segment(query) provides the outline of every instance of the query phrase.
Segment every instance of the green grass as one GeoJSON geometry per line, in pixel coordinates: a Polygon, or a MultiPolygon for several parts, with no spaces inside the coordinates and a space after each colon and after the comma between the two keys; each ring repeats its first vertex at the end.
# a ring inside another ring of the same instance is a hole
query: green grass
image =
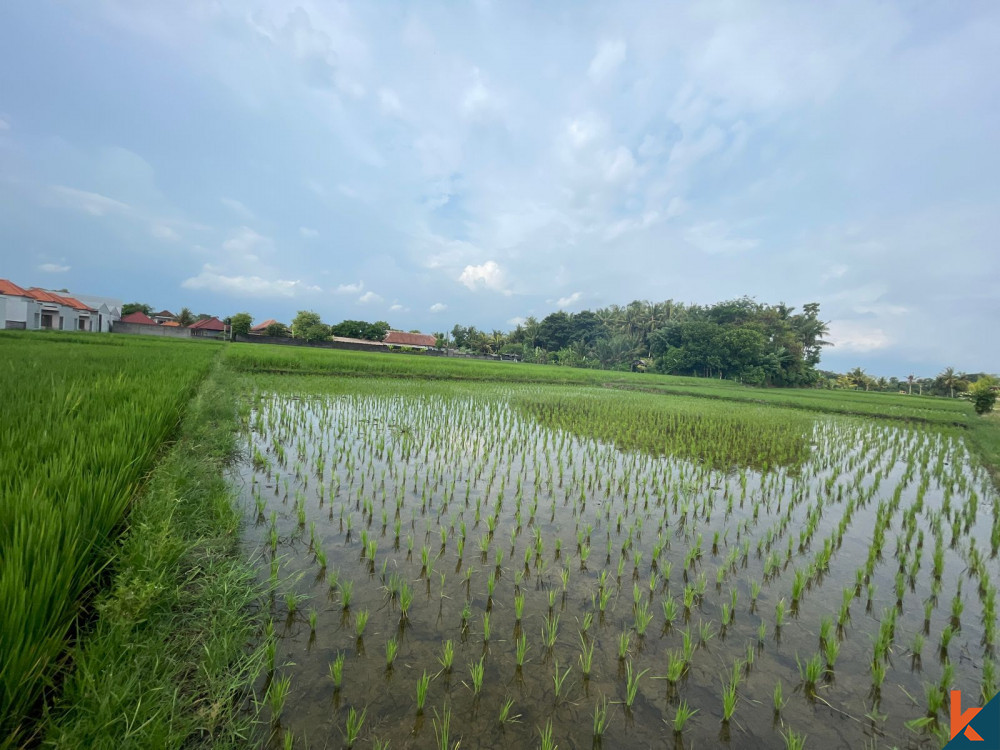
{"type": "Polygon", "coordinates": [[[60,695],[38,731],[45,744],[66,748],[115,747],[180,748],[202,743],[218,747],[244,747],[253,730],[254,713],[245,709],[249,687],[262,667],[264,647],[250,652],[246,644],[261,640],[255,620],[246,614],[259,597],[253,568],[237,553],[241,518],[223,471],[234,451],[237,416],[232,384],[223,371],[213,374],[192,402],[175,444],[161,459],[130,513],[128,528],[114,550],[109,586],[95,600],[96,623],[72,652],[71,667],[60,695]]]}
{"type": "MultiPolygon", "coordinates": [[[[112,560],[116,538],[129,504],[143,483],[164,441],[175,432],[184,409],[219,349],[203,343],[130,339],[125,342],[109,336],[37,336],[32,333],[0,332],[0,412],[4,415],[0,428],[0,551],[0,681],[0,746],[13,745],[32,734],[32,719],[37,713],[44,686],[59,678],[61,657],[81,611],[82,598],[98,581],[99,572],[112,560]]],[[[138,592],[137,607],[154,592],[138,592]]]]}

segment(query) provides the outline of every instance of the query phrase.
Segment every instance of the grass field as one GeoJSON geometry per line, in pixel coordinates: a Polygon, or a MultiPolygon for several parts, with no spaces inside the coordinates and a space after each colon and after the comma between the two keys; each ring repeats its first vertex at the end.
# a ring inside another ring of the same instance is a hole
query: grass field
{"type": "Polygon", "coordinates": [[[835,739],[824,727],[842,712],[900,745],[933,746],[947,721],[938,699],[953,684],[983,698],[995,692],[995,593],[1000,504],[978,463],[994,470],[1000,460],[1000,425],[958,400],[890,394],[748,388],[726,381],[414,356],[107,336],[0,333],[0,405],[6,418],[0,428],[0,604],[8,614],[0,625],[0,746],[39,741],[58,747],[240,745],[256,730],[265,743],[427,745],[490,736],[495,747],[588,743],[603,736],[610,745],[651,743],[665,720],[680,746],[771,747],[808,731],[817,747],[835,739]],[[224,474],[240,452],[246,510],[245,555],[237,553],[240,524],[224,474]],[[259,707],[269,723],[252,728],[259,707]]]}

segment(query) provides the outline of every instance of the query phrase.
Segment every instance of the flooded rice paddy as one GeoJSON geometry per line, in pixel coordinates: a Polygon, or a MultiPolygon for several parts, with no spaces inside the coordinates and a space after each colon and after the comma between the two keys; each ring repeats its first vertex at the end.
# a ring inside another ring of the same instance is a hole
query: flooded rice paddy
{"type": "MultiPolygon", "coordinates": [[[[806,458],[795,464],[721,470],[706,462],[619,448],[591,437],[593,430],[544,426],[518,404],[518,389],[421,389],[368,384],[334,395],[262,393],[254,401],[246,462],[240,476],[247,509],[246,545],[271,592],[267,606],[269,670],[259,689],[272,727],[271,746],[322,747],[607,748],[630,747],[751,748],[804,747],[939,747],[948,723],[946,690],[957,687],[970,707],[994,692],[995,588],[999,531],[996,495],[955,436],[885,423],[837,418],[806,420],[806,458]]],[[[534,403],[547,391],[524,387],[534,403]]]]}

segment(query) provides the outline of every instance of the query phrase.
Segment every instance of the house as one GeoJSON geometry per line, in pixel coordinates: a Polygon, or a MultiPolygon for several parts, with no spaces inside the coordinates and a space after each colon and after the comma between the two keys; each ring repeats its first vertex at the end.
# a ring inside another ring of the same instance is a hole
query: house
{"type": "Polygon", "coordinates": [[[168,310],[163,310],[150,316],[157,324],[163,324],[169,322],[176,322],[178,317],[168,310]]]}
{"type": "Polygon", "coordinates": [[[0,279],[0,319],[6,329],[36,330],[40,327],[41,311],[41,302],[30,295],[28,291],[5,279],[0,279]]]}
{"type": "Polygon", "coordinates": [[[211,337],[220,338],[224,336],[228,327],[216,317],[213,317],[198,321],[189,327],[192,336],[211,337]]]}
{"type": "Polygon", "coordinates": [[[36,287],[27,290],[27,295],[40,303],[40,309],[36,311],[37,321],[36,328],[48,330],[58,330],[91,331],[91,314],[96,312],[78,300],[36,287]]]}
{"type": "Polygon", "coordinates": [[[51,291],[36,287],[25,289],[8,280],[0,279],[0,327],[10,329],[35,330],[41,329],[109,332],[113,321],[120,317],[121,301],[106,298],[51,291]]]}
{"type": "Polygon", "coordinates": [[[395,346],[413,347],[422,349],[435,348],[437,341],[434,335],[418,333],[409,333],[400,331],[390,330],[383,340],[384,344],[395,346]]]}
{"type": "Polygon", "coordinates": [[[91,331],[100,332],[106,333],[111,331],[113,322],[121,318],[122,300],[85,294],[71,293],[72,297],[97,312],[91,315],[91,331]]]}
{"type": "Polygon", "coordinates": [[[277,321],[273,319],[268,319],[251,327],[250,332],[252,334],[264,334],[269,326],[276,323],[277,321]]]}
{"type": "Polygon", "coordinates": [[[151,318],[141,311],[135,311],[120,318],[120,323],[146,325],[157,325],[156,321],[151,318]]]}

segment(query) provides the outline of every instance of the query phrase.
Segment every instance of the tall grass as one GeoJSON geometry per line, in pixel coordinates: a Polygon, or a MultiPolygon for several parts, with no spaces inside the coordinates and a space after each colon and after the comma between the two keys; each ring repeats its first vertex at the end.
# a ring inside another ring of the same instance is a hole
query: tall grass
{"type": "Polygon", "coordinates": [[[0,738],[0,747],[18,744],[30,731],[30,722],[45,685],[54,679],[59,659],[80,610],[81,598],[106,564],[130,501],[140,487],[160,447],[178,425],[181,412],[219,349],[199,343],[130,340],[125,346],[101,337],[67,340],[6,333],[0,337],[0,446],[0,612],[0,738]]]}

